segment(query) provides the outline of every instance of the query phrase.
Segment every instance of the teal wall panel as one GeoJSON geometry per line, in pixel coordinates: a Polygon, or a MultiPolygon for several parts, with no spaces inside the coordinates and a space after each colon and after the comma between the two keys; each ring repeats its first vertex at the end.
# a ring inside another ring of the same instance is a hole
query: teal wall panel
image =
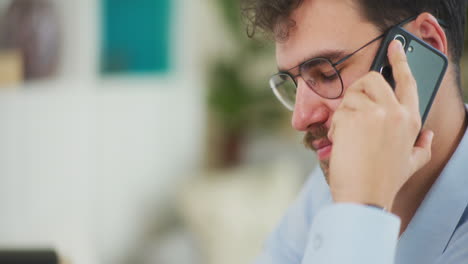
{"type": "Polygon", "coordinates": [[[101,71],[103,74],[112,73],[163,73],[168,71],[170,66],[170,0],[102,0],[102,18],[101,71]]]}

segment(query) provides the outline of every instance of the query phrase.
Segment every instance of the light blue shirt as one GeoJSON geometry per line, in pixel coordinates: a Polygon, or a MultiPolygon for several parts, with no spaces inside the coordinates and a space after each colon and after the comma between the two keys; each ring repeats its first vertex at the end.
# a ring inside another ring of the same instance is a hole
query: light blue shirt
{"type": "Polygon", "coordinates": [[[361,205],[333,203],[329,188],[320,169],[316,169],[307,182],[295,202],[287,211],[280,224],[267,241],[263,252],[257,260],[255,264],[373,264],[377,263],[390,264],[453,264],[468,263],[468,132],[466,132],[455,152],[417,210],[403,234],[398,238],[400,223],[399,218],[381,210],[361,205]]]}

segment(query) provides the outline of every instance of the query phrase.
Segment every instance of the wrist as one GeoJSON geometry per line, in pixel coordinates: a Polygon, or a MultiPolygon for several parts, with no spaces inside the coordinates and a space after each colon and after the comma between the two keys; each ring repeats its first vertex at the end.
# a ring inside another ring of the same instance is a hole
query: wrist
{"type": "Polygon", "coordinates": [[[334,200],[339,203],[350,203],[359,204],[363,205],[382,209],[388,211],[386,210],[391,210],[393,202],[393,201],[388,202],[387,199],[378,198],[372,197],[354,197],[351,196],[347,197],[336,197],[334,200]]]}

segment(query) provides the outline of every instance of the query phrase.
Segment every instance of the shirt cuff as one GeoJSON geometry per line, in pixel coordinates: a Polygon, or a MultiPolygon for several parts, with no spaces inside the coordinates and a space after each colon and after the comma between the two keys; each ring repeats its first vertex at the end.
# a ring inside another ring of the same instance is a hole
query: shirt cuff
{"type": "Polygon", "coordinates": [[[400,220],[397,216],[379,209],[359,204],[341,203],[336,203],[319,211],[314,220],[311,226],[308,243],[302,263],[325,264],[342,264],[346,263],[353,264],[372,264],[376,263],[389,264],[393,264],[395,255],[400,226],[400,220]]]}

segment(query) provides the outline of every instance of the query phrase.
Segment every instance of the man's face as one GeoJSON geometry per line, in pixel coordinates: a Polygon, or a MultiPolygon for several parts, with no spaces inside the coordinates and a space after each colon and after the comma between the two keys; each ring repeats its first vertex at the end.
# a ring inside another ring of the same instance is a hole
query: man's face
{"type": "MultiPolygon", "coordinates": [[[[316,57],[324,57],[324,54],[342,54],[338,60],[354,51],[381,34],[376,27],[363,19],[354,0],[306,0],[290,17],[296,22],[295,27],[290,30],[288,38],[284,41],[277,41],[276,46],[276,56],[279,69],[286,70],[296,66],[308,59],[316,57]]],[[[291,124],[296,130],[305,132],[304,139],[306,146],[317,152],[321,167],[328,179],[329,160],[332,147],[331,142],[327,139],[327,134],[330,127],[333,114],[339,105],[342,99],[326,99],[319,96],[307,86],[302,78],[298,77],[297,85],[296,103],[291,124]]],[[[336,67],[341,73],[345,93],[348,86],[367,73],[381,41],[378,41],[357,53],[344,63],[336,67]]],[[[334,58],[333,62],[338,61],[334,58]]]]}

